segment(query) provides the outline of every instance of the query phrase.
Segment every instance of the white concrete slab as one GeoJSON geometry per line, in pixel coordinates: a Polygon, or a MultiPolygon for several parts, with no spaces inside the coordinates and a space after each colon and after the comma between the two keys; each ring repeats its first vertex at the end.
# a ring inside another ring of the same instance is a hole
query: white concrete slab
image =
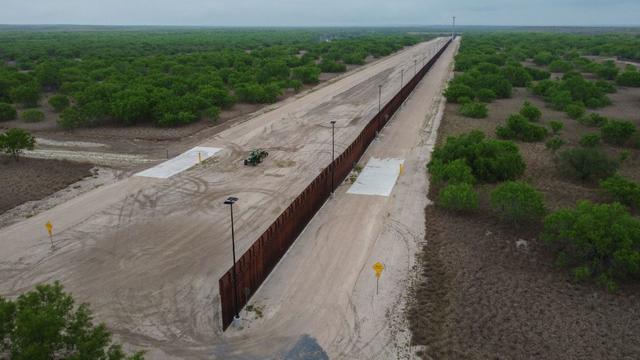
{"type": "Polygon", "coordinates": [[[356,181],[347,192],[349,194],[386,196],[390,195],[400,173],[400,165],[405,163],[403,159],[381,159],[371,158],[365,167],[359,175],[356,181]]]}
{"type": "Polygon", "coordinates": [[[199,158],[203,161],[211,157],[221,150],[220,148],[202,147],[195,147],[172,159],[166,161],[147,170],[135,174],[135,176],[158,178],[165,179],[173,176],[198,164],[199,158]]]}

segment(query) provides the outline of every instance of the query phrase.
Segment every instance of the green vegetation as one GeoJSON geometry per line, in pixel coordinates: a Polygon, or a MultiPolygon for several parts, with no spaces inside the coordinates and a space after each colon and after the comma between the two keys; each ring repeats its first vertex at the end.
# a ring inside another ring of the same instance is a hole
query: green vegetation
{"type": "Polygon", "coordinates": [[[54,95],[48,100],[49,104],[53,107],[56,112],[60,112],[67,108],[70,104],[70,102],[67,96],[61,95],[54,95]]]}
{"type": "Polygon", "coordinates": [[[0,122],[14,120],[17,116],[17,112],[14,107],[13,108],[10,104],[4,103],[0,103],[0,122]]]}
{"type": "Polygon", "coordinates": [[[602,138],[605,142],[616,145],[624,145],[627,141],[631,139],[633,135],[636,131],[636,126],[632,122],[628,121],[609,120],[606,124],[601,127],[602,138]]]}
{"type": "Polygon", "coordinates": [[[549,124],[550,126],[554,135],[556,135],[563,129],[564,125],[565,124],[559,121],[553,120],[549,122],[549,124]]]}
{"type": "Polygon", "coordinates": [[[42,111],[35,109],[27,109],[22,112],[21,117],[23,121],[30,123],[36,122],[40,122],[44,120],[44,114],[42,111]]]}
{"type": "Polygon", "coordinates": [[[437,201],[438,205],[446,209],[458,212],[469,212],[477,209],[479,205],[478,196],[472,185],[465,183],[458,184],[450,184],[445,187],[439,192],[437,201]]]}
{"type": "Polygon", "coordinates": [[[640,73],[635,67],[631,67],[624,72],[619,75],[616,79],[617,84],[622,86],[635,87],[640,87],[640,73]]]}
{"type": "Polygon", "coordinates": [[[640,221],[630,215],[625,207],[618,203],[597,205],[587,201],[582,201],[573,209],[560,210],[547,216],[544,222],[543,240],[552,246],[557,255],[558,262],[571,268],[573,273],[577,280],[593,278],[611,291],[616,289],[615,279],[621,279],[632,278],[636,280],[640,278],[640,221]]]}
{"type": "Polygon", "coordinates": [[[474,177],[482,182],[497,182],[516,179],[525,171],[525,164],[519,152],[517,145],[510,141],[487,139],[484,133],[477,131],[472,132],[454,137],[448,137],[446,143],[434,150],[431,162],[428,166],[429,172],[433,174],[441,165],[446,165],[462,158],[472,170],[474,177]]]}
{"type": "Polygon", "coordinates": [[[581,146],[591,148],[597,147],[600,143],[602,137],[598,134],[592,133],[594,134],[587,134],[582,137],[579,143],[581,146]]]}
{"type": "Polygon", "coordinates": [[[458,184],[463,183],[474,184],[476,181],[471,168],[466,163],[465,159],[458,159],[445,164],[438,161],[432,162],[430,166],[431,181],[434,186],[439,186],[445,184],[458,184]]]}
{"type": "Polygon", "coordinates": [[[608,122],[608,118],[605,117],[596,113],[592,113],[587,116],[584,116],[579,119],[578,120],[582,125],[594,127],[600,127],[604,125],[608,122]]]}
{"type": "Polygon", "coordinates": [[[619,163],[617,160],[611,159],[601,150],[594,148],[574,148],[560,153],[558,165],[561,171],[565,173],[568,177],[578,180],[585,181],[598,181],[610,177],[618,171],[619,163]]]}
{"type": "Polygon", "coordinates": [[[528,223],[536,222],[542,219],[546,211],[542,195],[537,190],[527,183],[519,181],[510,181],[499,185],[491,194],[491,206],[494,212],[502,219],[516,225],[522,225],[528,223]]]}
{"type": "Polygon", "coordinates": [[[399,30],[332,29],[289,29],[269,30],[247,29],[159,29],[134,31],[6,31],[0,33],[0,102],[13,103],[23,107],[36,107],[44,91],[54,93],[48,104],[63,115],[59,124],[65,128],[97,125],[108,121],[126,125],[149,123],[161,126],[186,125],[216,112],[211,108],[227,109],[237,102],[273,103],[288,89],[299,90],[303,84],[317,84],[321,71],[341,72],[346,70],[346,64],[363,64],[366,58],[386,56],[404,47],[428,39],[431,35],[410,35],[399,30]]]}
{"type": "Polygon", "coordinates": [[[566,142],[561,138],[556,136],[550,139],[545,143],[545,147],[550,150],[555,154],[566,142]]]}
{"type": "Polygon", "coordinates": [[[87,304],[75,305],[72,296],[64,292],[62,286],[57,282],[52,285],[38,285],[35,290],[21,295],[14,301],[0,297],[0,354],[11,359],[52,359],[143,360],[142,352],[127,357],[120,345],[113,344],[110,333],[103,324],[94,325],[92,314],[87,304]]]}
{"type": "Polygon", "coordinates": [[[640,208],[640,184],[626,179],[623,176],[615,175],[601,182],[600,183],[600,187],[612,197],[616,201],[636,209],[640,208]]]}
{"type": "Polygon", "coordinates": [[[527,101],[526,100],[520,111],[520,115],[521,115],[531,122],[538,122],[542,116],[542,112],[536,107],[527,101]]]}
{"type": "Polygon", "coordinates": [[[25,150],[33,150],[35,143],[35,138],[23,129],[15,128],[11,128],[0,135],[0,150],[11,156],[17,161],[19,160],[19,155],[25,150]]]}
{"type": "Polygon", "coordinates": [[[498,126],[496,130],[496,134],[499,138],[517,140],[528,142],[535,142],[543,140],[547,136],[548,132],[546,128],[531,123],[523,116],[519,114],[514,114],[508,117],[504,126],[498,126]]]}
{"type": "Polygon", "coordinates": [[[463,103],[460,107],[460,112],[463,116],[477,119],[482,118],[486,118],[488,115],[488,111],[487,107],[484,103],[478,102],[469,102],[463,103]]]}

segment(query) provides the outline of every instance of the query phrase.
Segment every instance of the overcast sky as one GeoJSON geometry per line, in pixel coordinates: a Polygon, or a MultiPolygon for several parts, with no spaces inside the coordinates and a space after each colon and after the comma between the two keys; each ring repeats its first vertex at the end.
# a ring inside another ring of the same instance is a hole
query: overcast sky
{"type": "Polygon", "coordinates": [[[460,24],[477,25],[640,25],[640,0],[265,0],[39,0],[0,0],[0,24],[92,24],[115,25],[200,25],[223,26],[304,26],[430,25],[450,23],[452,15],[456,15],[460,24]]]}

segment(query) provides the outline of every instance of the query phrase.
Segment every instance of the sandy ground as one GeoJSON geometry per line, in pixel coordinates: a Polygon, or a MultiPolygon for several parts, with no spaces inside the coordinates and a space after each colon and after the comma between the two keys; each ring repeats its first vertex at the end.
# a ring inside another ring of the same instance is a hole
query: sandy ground
{"type": "MultiPolygon", "coordinates": [[[[216,352],[224,351],[234,335],[220,334],[218,279],[231,265],[228,210],[222,203],[227,196],[234,195],[241,199],[236,206],[237,251],[242,254],[288,203],[330,162],[331,134],[329,120],[336,120],[336,147],[339,152],[348,145],[378,109],[377,84],[383,84],[383,101],[389,99],[400,87],[400,71],[434,52],[442,39],[418,45],[367,66],[299,98],[291,98],[280,105],[203,141],[200,145],[223,148],[219,156],[168,180],[133,177],[96,189],[27,220],[0,230],[0,295],[12,296],[32,288],[35,283],[59,280],[81,301],[90,302],[99,320],[104,321],[116,334],[133,347],[149,349],[149,358],[210,358],[216,352]],[[249,150],[257,147],[268,149],[270,155],[264,163],[254,168],[243,167],[242,160],[249,150]],[[43,225],[49,219],[54,224],[55,249],[49,247],[43,225]]],[[[433,74],[446,74],[446,66],[433,74]]],[[[270,343],[275,344],[281,339],[273,337],[270,343]]]]}

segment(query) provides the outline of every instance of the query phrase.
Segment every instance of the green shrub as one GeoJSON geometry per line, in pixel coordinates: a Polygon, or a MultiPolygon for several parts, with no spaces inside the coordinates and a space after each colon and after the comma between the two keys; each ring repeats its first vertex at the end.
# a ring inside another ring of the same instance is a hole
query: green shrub
{"type": "Polygon", "coordinates": [[[606,93],[612,94],[617,92],[617,87],[612,83],[608,81],[603,80],[599,80],[597,81],[596,82],[596,86],[602,91],[606,93]]]}
{"type": "Polygon", "coordinates": [[[61,114],[58,120],[58,125],[62,128],[68,130],[73,129],[84,126],[88,125],[88,119],[86,115],[82,111],[75,107],[71,107],[64,110],[61,114]]]}
{"type": "Polygon", "coordinates": [[[524,104],[519,113],[528,120],[532,122],[536,122],[540,120],[542,113],[538,108],[527,101],[525,101],[524,104]]]}
{"type": "Polygon", "coordinates": [[[550,150],[555,153],[558,150],[565,144],[565,141],[559,137],[556,136],[548,140],[545,144],[546,148],[550,150]]]}
{"type": "Polygon", "coordinates": [[[619,166],[618,161],[608,158],[601,150],[594,148],[574,148],[560,153],[559,169],[568,176],[575,179],[583,181],[597,181],[612,176],[617,170],[619,166]]]}
{"type": "Polygon", "coordinates": [[[640,87],[640,72],[636,70],[626,70],[626,71],[622,73],[617,77],[616,81],[618,85],[630,87],[640,87]]]}
{"type": "Polygon", "coordinates": [[[43,112],[39,110],[35,109],[27,109],[22,112],[21,117],[23,121],[30,123],[40,122],[44,120],[45,116],[43,112]]]}
{"type": "Polygon", "coordinates": [[[519,114],[512,114],[507,120],[505,126],[498,126],[496,130],[496,134],[499,138],[506,139],[513,139],[528,142],[535,142],[543,140],[547,136],[548,132],[546,128],[531,123],[523,116],[519,114]]]}
{"type": "Polygon", "coordinates": [[[552,130],[553,134],[557,134],[562,130],[564,125],[562,122],[553,120],[555,121],[550,121],[549,124],[552,130]]]}
{"type": "Polygon", "coordinates": [[[432,161],[429,165],[430,174],[438,163],[447,164],[459,159],[464,159],[466,163],[470,166],[476,179],[483,182],[496,182],[515,179],[521,175],[525,169],[525,164],[519,152],[516,144],[510,141],[505,141],[490,139],[486,139],[485,134],[476,130],[469,133],[460,135],[456,137],[448,137],[444,145],[436,148],[433,153],[432,161]]]}
{"type": "Polygon", "coordinates": [[[471,99],[475,98],[475,94],[471,87],[465,85],[453,83],[448,86],[449,87],[445,90],[444,95],[449,103],[460,103],[459,99],[465,97],[471,99]]]}
{"type": "Polygon", "coordinates": [[[526,223],[539,221],[544,215],[546,211],[542,195],[537,190],[527,183],[519,181],[511,181],[499,185],[491,194],[491,206],[494,212],[501,218],[516,225],[521,225],[526,223]]]}
{"type": "Polygon", "coordinates": [[[479,101],[486,103],[490,103],[497,99],[497,96],[493,90],[482,88],[484,89],[479,89],[476,95],[479,101]]]}
{"type": "Polygon", "coordinates": [[[438,195],[437,204],[446,209],[458,212],[469,212],[477,209],[479,205],[478,196],[472,185],[465,183],[455,184],[448,185],[441,190],[438,195]]]}
{"type": "Polygon", "coordinates": [[[637,209],[640,208],[640,184],[626,179],[618,175],[613,176],[600,182],[600,187],[608,193],[614,200],[633,208],[637,209]]]}
{"type": "Polygon", "coordinates": [[[67,108],[70,104],[70,102],[67,96],[61,95],[54,95],[48,100],[49,104],[53,107],[56,112],[60,112],[67,108]]]}
{"type": "Polygon", "coordinates": [[[571,119],[575,119],[575,120],[579,119],[585,114],[586,110],[586,109],[583,104],[577,103],[573,103],[566,106],[565,110],[567,114],[571,119]]]}
{"type": "Polygon", "coordinates": [[[17,162],[19,159],[19,155],[25,150],[33,150],[36,143],[35,138],[31,134],[24,130],[19,128],[12,128],[0,134],[0,150],[13,157],[17,162]]]}
{"type": "Polygon", "coordinates": [[[212,122],[216,122],[219,118],[220,114],[220,108],[216,106],[212,106],[204,110],[202,115],[208,119],[212,122]]]}
{"type": "Polygon", "coordinates": [[[17,116],[17,112],[14,107],[9,104],[0,102],[0,122],[5,121],[10,121],[16,119],[17,116]]]}
{"type": "Polygon", "coordinates": [[[488,110],[485,104],[478,102],[469,102],[461,105],[459,110],[462,115],[467,117],[474,118],[486,118],[488,115],[488,110]]]}
{"type": "Polygon", "coordinates": [[[579,143],[581,146],[591,148],[597,147],[600,143],[600,139],[601,139],[600,135],[595,133],[593,134],[587,134],[582,137],[579,143]]]}
{"type": "Polygon", "coordinates": [[[590,114],[582,117],[578,120],[582,125],[594,127],[600,127],[604,125],[608,122],[608,118],[604,116],[600,115],[596,113],[592,113],[590,114]]]}
{"type": "Polygon", "coordinates": [[[443,165],[441,161],[433,162],[430,169],[431,179],[432,183],[436,186],[444,184],[458,184],[462,183],[475,184],[475,179],[471,167],[469,167],[464,159],[458,159],[443,165]]]}
{"type": "Polygon", "coordinates": [[[194,122],[198,120],[198,117],[194,114],[188,111],[181,111],[174,113],[163,113],[161,120],[156,121],[156,125],[170,127],[175,126],[179,126],[189,124],[194,122]]]}
{"type": "Polygon", "coordinates": [[[573,70],[573,66],[571,63],[561,60],[556,60],[549,64],[549,70],[552,72],[561,73],[565,73],[570,71],[573,70]]]}
{"type": "Polygon", "coordinates": [[[632,136],[636,131],[636,126],[632,122],[628,121],[624,121],[610,120],[603,126],[601,128],[602,137],[605,142],[616,145],[624,145],[632,136]]]}
{"type": "Polygon", "coordinates": [[[579,278],[583,278],[589,274],[610,290],[614,289],[613,279],[640,278],[640,220],[631,216],[625,207],[618,203],[610,204],[596,204],[586,201],[582,201],[573,209],[560,210],[547,216],[544,221],[544,227],[542,238],[565,263],[571,268],[574,275],[578,272],[579,278]]]}

